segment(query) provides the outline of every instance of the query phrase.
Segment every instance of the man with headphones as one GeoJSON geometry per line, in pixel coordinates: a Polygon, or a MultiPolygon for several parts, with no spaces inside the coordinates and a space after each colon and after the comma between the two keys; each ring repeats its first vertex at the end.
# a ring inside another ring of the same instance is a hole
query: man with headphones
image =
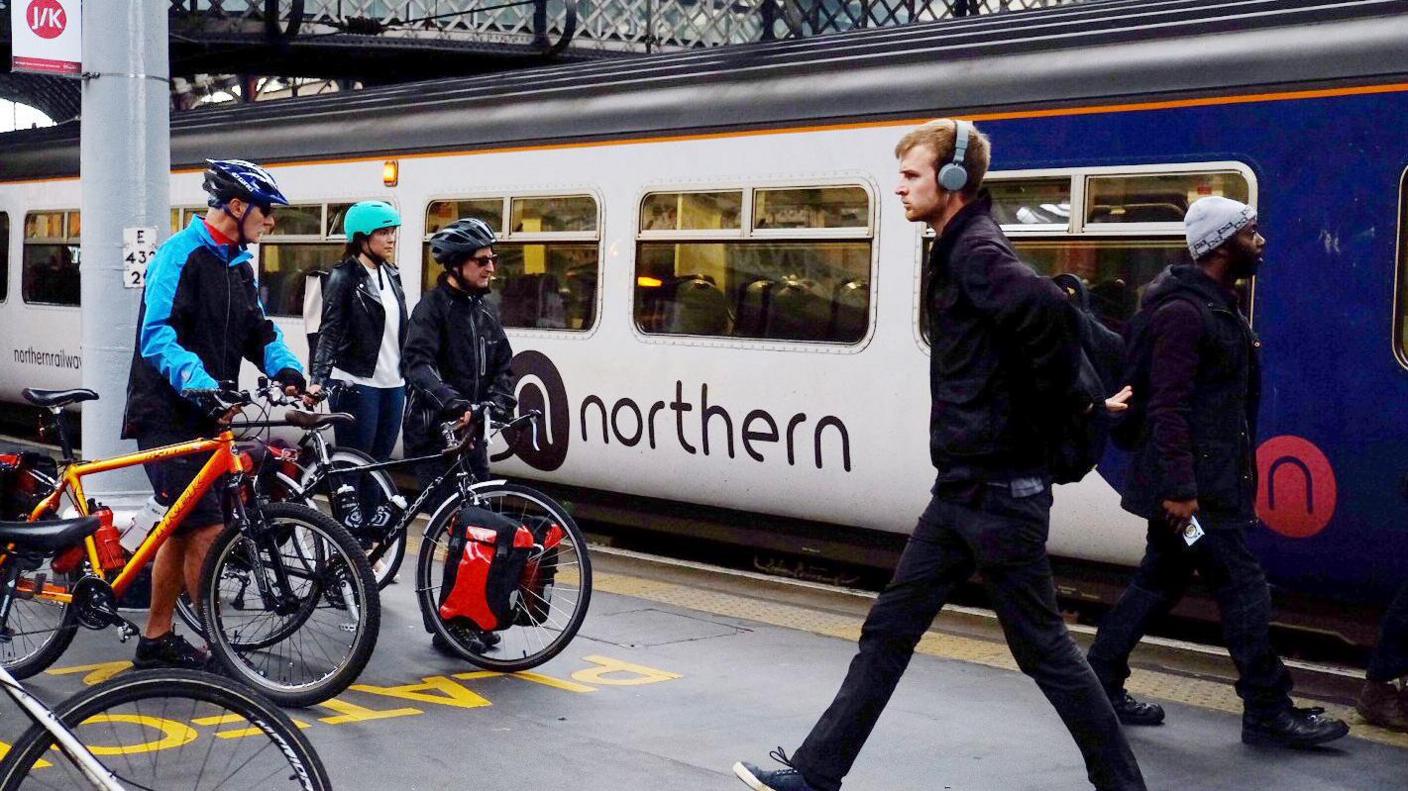
{"type": "Polygon", "coordinates": [[[867,615],[854,659],[835,699],[791,759],[780,749],[772,754],[785,768],[767,771],[747,762],[734,765],[736,776],[757,791],[837,791],[888,702],[918,643],[956,586],[980,572],[1018,666],[1035,681],[1061,717],[1081,751],[1093,787],[1111,791],[1143,791],[1145,784],[1108,697],[1070,636],[1057,608],[1051,570],[1045,549],[1052,501],[1049,462],[1056,430],[1069,415],[1097,408],[1123,410],[1127,392],[1100,405],[1102,394],[1085,392],[1079,387],[1077,315],[1060,288],[1019,260],[991,213],[991,197],[980,187],[991,159],[988,139],[967,122],[940,118],[908,132],[896,147],[900,177],[896,190],[909,220],[929,224],[937,234],[928,265],[927,299],[931,358],[930,452],[937,474],[929,505],[920,517],[892,578],[867,615]]]}

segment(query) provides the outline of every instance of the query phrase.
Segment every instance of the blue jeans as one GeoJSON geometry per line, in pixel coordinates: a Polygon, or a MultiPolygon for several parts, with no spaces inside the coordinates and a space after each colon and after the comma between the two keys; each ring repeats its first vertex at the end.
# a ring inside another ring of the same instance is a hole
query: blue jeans
{"type": "Polygon", "coordinates": [[[340,392],[332,405],[334,410],[351,414],[356,418],[356,422],[349,424],[338,424],[334,427],[336,446],[351,448],[365,452],[378,461],[387,461],[400,433],[405,396],[404,387],[380,388],[358,385],[349,385],[340,392]]]}

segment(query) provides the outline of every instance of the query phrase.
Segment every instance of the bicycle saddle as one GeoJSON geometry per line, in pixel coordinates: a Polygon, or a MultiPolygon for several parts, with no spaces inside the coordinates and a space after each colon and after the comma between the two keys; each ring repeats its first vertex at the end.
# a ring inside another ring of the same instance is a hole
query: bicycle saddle
{"type": "Polygon", "coordinates": [[[27,522],[0,521],[0,544],[14,544],[18,550],[56,551],[69,547],[96,531],[101,519],[95,515],[62,520],[27,522]]]}
{"type": "Polygon", "coordinates": [[[285,415],[285,420],[293,426],[305,429],[319,428],[340,423],[350,423],[355,422],[355,416],[345,413],[315,413],[296,410],[290,410],[285,415]]]}
{"type": "Polygon", "coordinates": [[[42,390],[30,388],[24,388],[21,392],[22,396],[32,404],[42,407],[61,407],[74,403],[99,399],[98,394],[92,390],[80,388],[60,390],[42,390]]]}

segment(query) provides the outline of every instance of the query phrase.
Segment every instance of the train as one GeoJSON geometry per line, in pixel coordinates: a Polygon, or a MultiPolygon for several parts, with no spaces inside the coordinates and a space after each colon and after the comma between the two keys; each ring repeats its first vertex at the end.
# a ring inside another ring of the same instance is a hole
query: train
{"type": "MultiPolygon", "coordinates": [[[[928,355],[920,298],[930,232],[906,220],[895,196],[895,143],[908,127],[937,116],[969,118],[993,139],[993,208],[1019,253],[1042,273],[1073,272],[1088,280],[1097,314],[1118,330],[1134,311],[1142,287],[1167,265],[1187,261],[1181,219],[1190,200],[1220,194],[1254,205],[1269,243],[1266,265],[1245,292],[1263,354],[1259,516],[1251,541],[1276,586],[1327,602],[1382,601],[1406,573],[1408,471],[1408,144],[1394,119],[1408,117],[1408,29],[1402,2],[1299,0],[1106,0],[1045,9],[675,54],[633,57],[181,113],[171,120],[173,229],[202,211],[201,168],[205,157],[242,157],[268,166],[292,200],[255,256],[264,304],[298,353],[307,354],[302,309],[308,273],[338,260],[341,212],[355,200],[388,200],[404,215],[396,259],[412,305],[438,273],[425,248],[429,232],[460,216],[481,216],[500,233],[503,267],[493,289],[515,350],[514,373],[521,405],[545,413],[538,437],[495,448],[496,471],[596,495],[610,509],[678,533],[676,540],[742,541],[807,557],[854,560],[881,538],[902,540],[925,503],[934,472],[927,457],[928,355]],[[745,532],[699,527],[699,513],[727,516],[745,532]]],[[[78,124],[8,134],[0,158],[0,400],[17,401],[20,387],[76,387],[80,381],[78,124]]],[[[1126,569],[1141,558],[1145,526],[1118,506],[1126,458],[1113,448],[1091,476],[1057,490],[1049,546],[1053,556],[1126,569]]]]}

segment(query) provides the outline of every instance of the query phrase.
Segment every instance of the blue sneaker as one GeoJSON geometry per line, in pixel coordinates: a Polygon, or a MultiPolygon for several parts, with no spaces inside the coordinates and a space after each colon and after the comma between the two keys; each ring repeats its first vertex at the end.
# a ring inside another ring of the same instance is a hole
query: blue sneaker
{"type": "Polygon", "coordinates": [[[777,750],[770,752],[769,756],[787,768],[776,770],[764,770],[750,763],[744,762],[736,763],[733,768],[735,775],[748,786],[756,791],[818,791],[814,787],[808,784],[780,746],[777,750]]]}

